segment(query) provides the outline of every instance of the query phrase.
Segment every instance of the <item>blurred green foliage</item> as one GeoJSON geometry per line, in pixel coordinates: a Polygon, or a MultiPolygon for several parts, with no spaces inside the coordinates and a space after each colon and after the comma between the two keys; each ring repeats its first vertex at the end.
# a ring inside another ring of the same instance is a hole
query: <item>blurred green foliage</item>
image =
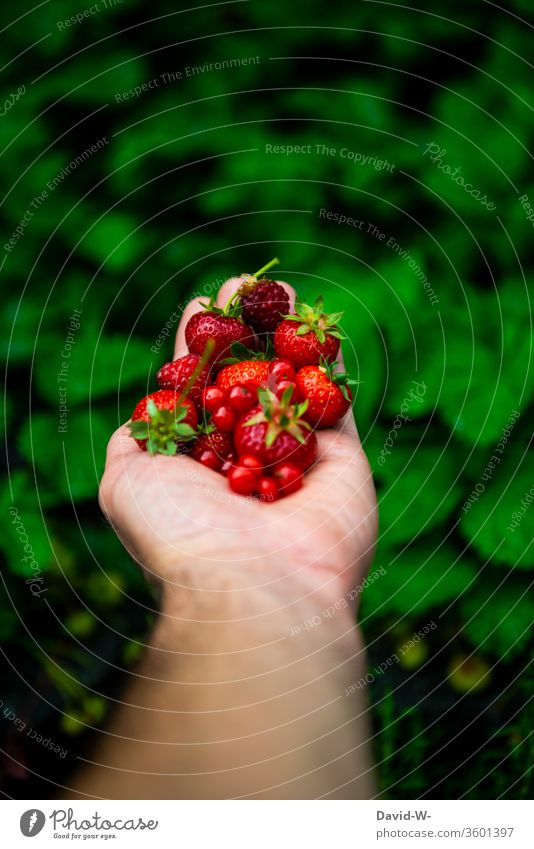
{"type": "MultiPolygon", "coordinates": [[[[0,349],[6,372],[6,485],[0,500],[0,545],[3,551],[0,635],[5,654],[36,651],[61,657],[66,669],[80,660],[97,695],[70,690],[62,707],[71,719],[47,718],[67,735],[102,720],[105,675],[91,640],[119,637],[105,655],[111,666],[135,661],[150,615],[131,616],[134,606],[152,607],[141,579],[98,512],[96,498],[108,436],[127,416],[173,348],[170,340],[161,347],[157,338],[171,315],[205,285],[281,256],[280,278],[292,283],[307,300],[322,292],[331,311],[343,309],[347,368],[360,380],[354,406],[361,437],[375,474],[380,500],[381,529],[376,561],[385,572],[363,595],[361,619],[373,657],[389,654],[400,621],[407,633],[438,616],[430,660],[417,673],[417,686],[399,679],[370,687],[376,714],[379,773],[384,791],[401,797],[431,791],[445,774],[444,795],[506,793],[496,767],[504,756],[518,778],[525,763],[509,746],[510,735],[526,735],[527,715],[507,727],[511,682],[528,664],[534,608],[531,589],[533,508],[520,511],[533,479],[529,462],[534,388],[530,296],[532,225],[518,198],[526,194],[534,205],[532,161],[532,80],[527,63],[531,34],[518,17],[533,13],[526,0],[511,2],[509,12],[475,2],[423,5],[341,1],[328,7],[302,0],[287,4],[229,2],[183,12],[162,1],[148,7],[129,0],[64,29],[57,23],[80,11],[64,0],[52,0],[12,22],[5,8],[2,89],[6,103],[21,85],[26,91],[0,116],[0,174],[3,184],[0,349]],[[461,697],[505,704],[486,729],[483,702],[471,703],[486,753],[458,776],[450,746],[437,773],[431,761],[441,742],[434,723],[458,698],[446,680],[448,661],[459,651],[484,657],[492,668],[487,693],[461,697]],[[49,589],[46,599],[56,616],[43,617],[43,599],[29,595],[20,541],[8,510],[15,505],[49,589]],[[496,207],[490,211],[450,177],[454,168],[496,207]],[[67,429],[61,432],[58,374],[66,367],[67,429]],[[189,74],[186,69],[249,57],[259,61],[189,74]],[[81,311],[65,367],[63,353],[73,310],[81,311]],[[276,145],[304,146],[304,153],[273,152],[276,145]],[[8,244],[28,209],[32,214],[13,245],[8,244]],[[101,139],[103,145],[72,168],[72,163],[101,139]],[[438,163],[426,151],[431,143],[444,152],[438,163]],[[415,383],[426,387],[418,400],[409,394],[415,383]],[[339,215],[358,220],[362,226],[339,223],[339,215]]],[[[13,691],[26,688],[11,670],[13,691]]]]}

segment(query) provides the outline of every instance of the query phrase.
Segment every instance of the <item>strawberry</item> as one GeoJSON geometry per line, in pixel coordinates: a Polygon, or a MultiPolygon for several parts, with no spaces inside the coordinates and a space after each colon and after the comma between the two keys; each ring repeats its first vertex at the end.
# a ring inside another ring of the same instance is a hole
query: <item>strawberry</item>
{"type": "Polygon", "coordinates": [[[324,313],[323,300],[320,296],[313,307],[297,301],[295,315],[287,315],[283,321],[277,326],[274,336],[274,348],[277,357],[288,361],[297,369],[307,365],[318,365],[321,359],[330,362],[335,361],[340,345],[340,340],[344,338],[336,325],[344,314],[340,313],[328,314],[324,313]]]}
{"type": "Polygon", "coordinates": [[[194,442],[189,455],[194,459],[216,470],[220,470],[227,457],[232,454],[234,449],[232,436],[228,433],[224,433],[216,429],[206,433],[202,433],[194,442]]]}
{"type": "Polygon", "coordinates": [[[301,418],[308,404],[291,405],[291,391],[286,392],[280,400],[275,394],[266,389],[260,388],[258,394],[260,405],[245,413],[238,422],[234,434],[234,442],[239,456],[246,455],[255,455],[267,470],[288,459],[302,469],[306,469],[314,462],[317,452],[317,443],[316,438],[308,423],[301,418]]]}
{"type": "MultiPolygon", "coordinates": [[[[198,368],[201,358],[199,354],[194,353],[183,356],[171,362],[165,363],[160,369],[157,374],[157,381],[160,389],[179,391],[183,390],[194,373],[198,368]]],[[[190,387],[188,396],[198,408],[200,404],[202,391],[208,382],[209,370],[209,366],[205,365],[197,375],[193,385],[190,387]]]]}
{"type": "Polygon", "coordinates": [[[253,330],[240,319],[241,305],[234,303],[234,295],[224,308],[215,307],[214,297],[207,304],[203,304],[203,310],[192,315],[185,328],[185,339],[190,353],[201,354],[211,339],[213,343],[213,350],[211,356],[212,363],[216,363],[230,355],[230,349],[233,344],[239,343],[251,346],[255,342],[253,330]]]}
{"type": "Polygon", "coordinates": [[[216,380],[217,386],[224,392],[228,392],[233,387],[238,385],[256,389],[259,386],[266,385],[269,374],[269,362],[262,360],[247,360],[225,366],[218,374],[216,380]]]}
{"type": "Polygon", "coordinates": [[[141,448],[152,454],[160,453],[171,455],[176,454],[178,444],[183,444],[195,438],[198,419],[196,410],[192,402],[187,398],[182,398],[179,393],[169,390],[159,390],[143,398],[136,406],[132,414],[129,426],[131,434],[141,448]]]}
{"type": "Polygon", "coordinates": [[[321,428],[332,427],[349,409],[352,399],[352,395],[349,385],[357,382],[349,380],[346,373],[335,373],[331,364],[321,361],[321,365],[317,366],[311,365],[301,368],[297,373],[296,378],[297,386],[301,396],[309,401],[304,416],[305,420],[315,428],[321,428]]]}

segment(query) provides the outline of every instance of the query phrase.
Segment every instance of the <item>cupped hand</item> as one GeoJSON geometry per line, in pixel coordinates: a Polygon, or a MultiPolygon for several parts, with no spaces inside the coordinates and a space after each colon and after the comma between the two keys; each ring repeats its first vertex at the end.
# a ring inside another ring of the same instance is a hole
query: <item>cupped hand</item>
{"type": "MultiPolygon", "coordinates": [[[[371,561],[377,530],[376,500],[370,469],[359,440],[351,410],[337,428],[318,431],[318,461],[304,479],[304,486],[295,494],[270,504],[232,494],[224,477],[186,456],[152,456],[140,450],[124,424],[110,440],[100,491],[100,505],[131,555],[146,569],[148,576],[163,582],[167,592],[180,587],[215,588],[266,588],[278,595],[317,597],[321,604],[334,604],[361,581],[371,561]]],[[[178,329],[174,357],[185,354],[184,328],[190,316],[201,308],[197,299],[187,306],[178,329]]],[[[236,289],[236,279],[225,282],[219,293],[218,304],[224,305],[236,289]]],[[[284,283],[294,303],[295,291],[284,283]]]]}

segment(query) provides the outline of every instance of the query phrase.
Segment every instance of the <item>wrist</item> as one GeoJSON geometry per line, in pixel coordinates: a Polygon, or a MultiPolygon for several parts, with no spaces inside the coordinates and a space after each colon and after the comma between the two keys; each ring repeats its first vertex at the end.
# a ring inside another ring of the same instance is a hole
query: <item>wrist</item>
{"type": "Polygon", "coordinates": [[[281,640],[319,646],[325,643],[338,641],[347,647],[354,642],[355,621],[354,610],[348,602],[341,604],[315,591],[310,581],[291,576],[258,584],[257,577],[229,568],[224,563],[215,574],[204,575],[195,587],[190,577],[197,574],[196,565],[192,565],[179,581],[166,582],[162,592],[160,613],[154,633],[154,645],[171,650],[188,645],[211,653],[219,645],[228,651],[230,646],[258,645],[281,640]]]}

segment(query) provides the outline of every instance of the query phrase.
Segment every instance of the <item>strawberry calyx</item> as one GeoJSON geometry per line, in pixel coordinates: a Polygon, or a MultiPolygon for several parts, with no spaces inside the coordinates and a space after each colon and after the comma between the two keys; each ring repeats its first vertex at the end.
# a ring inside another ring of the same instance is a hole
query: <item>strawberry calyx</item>
{"type": "Polygon", "coordinates": [[[334,385],[338,386],[343,396],[347,401],[351,401],[347,387],[354,385],[358,385],[360,381],[353,379],[351,379],[348,373],[344,371],[335,371],[335,368],[340,365],[338,362],[330,363],[321,357],[318,369],[325,374],[334,385]]]}
{"type": "Polygon", "coordinates": [[[262,387],[257,389],[258,399],[262,410],[243,424],[248,427],[256,424],[267,423],[267,428],[265,438],[265,443],[267,447],[271,446],[281,432],[286,431],[296,438],[299,443],[305,443],[303,430],[311,430],[310,426],[302,417],[308,406],[308,400],[297,404],[291,404],[291,399],[294,387],[290,386],[283,393],[280,399],[270,390],[262,387]]]}
{"type": "Polygon", "coordinates": [[[218,365],[231,365],[242,362],[249,361],[264,361],[271,360],[274,354],[272,341],[268,338],[264,351],[256,351],[249,348],[241,342],[232,343],[230,347],[231,356],[218,361],[218,365]]]}
{"type": "Polygon", "coordinates": [[[313,306],[298,300],[295,305],[295,314],[285,315],[284,319],[301,323],[295,334],[299,336],[304,335],[309,332],[313,332],[322,345],[325,341],[327,334],[337,339],[342,340],[346,338],[339,330],[337,326],[343,315],[343,312],[334,313],[328,314],[324,312],[324,301],[321,295],[316,300],[313,306]]]}
{"type": "Polygon", "coordinates": [[[128,426],[132,437],[139,440],[146,440],[146,450],[153,455],[159,453],[167,455],[176,455],[178,448],[178,444],[183,444],[197,438],[200,431],[183,421],[189,413],[190,407],[189,403],[184,403],[191,389],[211,357],[215,346],[214,341],[209,339],[199,360],[180,394],[179,401],[173,410],[159,409],[152,398],[147,400],[146,410],[149,417],[148,421],[140,419],[130,422],[128,426]]]}
{"type": "Polygon", "coordinates": [[[205,302],[200,302],[200,305],[205,312],[226,317],[241,319],[242,308],[240,303],[232,297],[224,307],[217,306],[215,302],[216,296],[212,295],[207,303],[205,302]]]}
{"type": "Polygon", "coordinates": [[[177,453],[178,445],[195,439],[198,434],[196,429],[183,421],[189,412],[189,405],[182,403],[178,403],[174,410],[159,409],[152,399],[147,400],[147,411],[150,421],[138,420],[129,423],[131,436],[140,440],[146,439],[146,449],[151,454],[158,454],[173,455],[177,453]]]}

